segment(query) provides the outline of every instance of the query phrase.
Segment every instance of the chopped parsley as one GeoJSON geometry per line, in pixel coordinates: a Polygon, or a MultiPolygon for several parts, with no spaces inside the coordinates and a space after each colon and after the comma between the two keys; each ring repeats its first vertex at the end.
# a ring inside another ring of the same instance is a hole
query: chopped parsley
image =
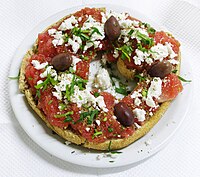
{"type": "Polygon", "coordinates": [[[94,94],[95,98],[96,97],[100,96],[100,93],[96,92],[94,94]]]}
{"type": "Polygon", "coordinates": [[[19,78],[19,76],[9,76],[8,78],[12,80],[18,80],[19,78]]]}
{"type": "Polygon", "coordinates": [[[95,117],[97,117],[99,113],[99,111],[95,109],[96,110],[92,110],[87,112],[82,112],[80,115],[80,119],[76,122],[80,122],[84,120],[85,119],[87,119],[87,124],[91,125],[93,122],[95,117]]]}
{"type": "Polygon", "coordinates": [[[126,45],[121,46],[123,47],[117,48],[115,49],[121,51],[121,57],[123,60],[128,59],[129,63],[130,61],[130,57],[133,51],[132,47],[128,45],[124,44],[126,45]]]}
{"type": "Polygon", "coordinates": [[[100,34],[98,35],[104,36],[99,32],[98,28],[94,27],[92,27],[93,31],[92,30],[91,35],[93,35],[95,33],[100,34]]]}
{"type": "Polygon", "coordinates": [[[136,74],[134,77],[139,79],[139,82],[147,80],[146,79],[146,77],[144,76],[139,75],[141,74],[136,74]]]}
{"type": "Polygon", "coordinates": [[[120,88],[116,87],[115,90],[117,93],[127,96],[128,94],[126,88],[122,87],[118,87],[120,88]]]}
{"type": "Polygon", "coordinates": [[[48,103],[49,106],[53,101],[54,100],[50,100],[48,103]]]}
{"type": "Polygon", "coordinates": [[[142,95],[143,97],[147,97],[148,93],[148,91],[145,87],[142,91],[142,95]]]}
{"type": "Polygon", "coordinates": [[[142,44],[146,46],[146,45],[150,47],[153,46],[154,43],[153,38],[148,37],[147,35],[143,34],[138,31],[137,30],[136,35],[140,40],[141,40],[142,44]]]}
{"type": "Polygon", "coordinates": [[[43,91],[46,89],[49,84],[52,84],[54,86],[59,82],[55,80],[50,76],[52,75],[48,74],[46,79],[41,83],[37,85],[35,85],[36,90],[37,89],[41,89],[41,87],[43,91]]]}
{"type": "Polygon", "coordinates": [[[69,112],[62,114],[58,114],[53,116],[56,118],[61,118],[66,117],[70,115],[73,115],[75,113],[73,111],[69,111],[69,112]]]}
{"type": "Polygon", "coordinates": [[[187,80],[180,76],[178,76],[179,80],[181,80],[183,82],[192,82],[192,80],[187,80]]]}
{"type": "Polygon", "coordinates": [[[95,132],[92,137],[93,138],[94,138],[103,134],[103,132],[101,131],[97,131],[95,128],[95,132]]]}
{"type": "MultiPolygon", "coordinates": [[[[181,80],[183,82],[192,82],[192,80],[187,80],[180,76],[178,76],[179,80],[181,80]]],[[[178,70],[173,70],[172,73],[176,74],[178,70]]]]}
{"type": "Polygon", "coordinates": [[[108,126],[108,130],[110,133],[113,132],[113,128],[109,127],[108,126]]]}
{"type": "Polygon", "coordinates": [[[60,103],[59,104],[59,108],[61,111],[65,109],[66,108],[66,104],[60,103]]]}

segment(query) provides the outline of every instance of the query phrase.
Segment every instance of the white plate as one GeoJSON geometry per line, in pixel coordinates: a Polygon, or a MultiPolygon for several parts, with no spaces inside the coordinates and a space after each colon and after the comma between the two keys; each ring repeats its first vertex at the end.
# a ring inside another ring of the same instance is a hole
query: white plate
{"type": "MultiPolygon", "coordinates": [[[[90,151],[84,148],[74,145],[65,145],[64,140],[53,134],[40,119],[31,109],[27,103],[24,95],[19,92],[17,80],[10,80],[9,85],[9,90],[12,108],[20,124],[25,131],[38,145],[51,154],[59,158],[72,163],[85,166],[103,168],[116,167],[123,166],[141,161],[154,154],[164,147],[174,134],[184,119],[189,108],[192,99],[191,95],[192,91],[192,84],[186,84],[183,91],[176,99],[159,122],[148,134],[129,146],[121,150],[122,153],[117,155],[117,159],[114,159],[107,157],[97,160],[97,156],[102,153],[95,151],[90,151]],[[152,142],[148,145],[145,143],[152,142]],[[112,163],[108,161],[114,161],[112,163]]],[[[14,76],[18,75],[19,70],[22,59],[27,50],[31,47],[37,37],[38,33],[42,32],[47,27],[61,18],[66,15],[75,12],[84,6],[79,6],[65,10],[54,15],[42,22],[28,34],[17,50],[14,56],[10,71],[10,76],[14,76]]],[[[143,15],[136,11],[123,7],[107,5],[95,5],[95,7],[106,7],[107,9],[111,9],[117,12],[127,12],[133,16],[145,22],[151,23],[153,27],[160,28],[157,24],[148,19],[143,15]]],[[[183,50],[182,55],[182,66],[181,71],[182,75],[187,73],[187,77],[191,79],[191,70],[190,66],[187,62],[187,54],[183,50]]]]}

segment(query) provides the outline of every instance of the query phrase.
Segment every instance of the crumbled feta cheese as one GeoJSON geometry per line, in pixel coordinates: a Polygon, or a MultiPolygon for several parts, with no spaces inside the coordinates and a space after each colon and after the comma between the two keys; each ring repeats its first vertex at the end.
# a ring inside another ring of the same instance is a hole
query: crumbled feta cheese
{"type": "Polygon", "coordinates": [[[73,68],[74,71],[76,71],[76,64],[81,61],[82,61],[82,60],[74,56],[72,56],[72,64],[71,64],[73,68]]]}
{"type": "Polygon", "coordinates": [[[71,17],[67,19],[62,22],[58,29],[63,31],[68,30],[74,28],[75,24],[79,23],[78,22],[74,16],[72,15],[71,17]]]}
{"type": "Polygon", "coordinates": [[[44,83],[42,82],[44,81],[41,80],[37,81],[37,85],[44,83]]]}
{"type": "Polygon", "coordinates": [[[72,143],[68,141],[65,141],[66,146],[67,145],[70,145],[72,143]]]}
{"type": "Polygon", "coordinates": [[[142,127],[137,123],[135,122],[134,124],[138,130],[140,128],[142,127]]]}
{"type": "Polygon", "coordinates": [[[146,111],[142,109],[137,108],[136,107],[133,111],[134,114],[138,120],[139,121],[141,122],[145,120],[146,111]]]}
{"type": "Polygon", "coordinates": [[[99,47],[100,43],[100,41],[94,41],[93,45],[94,43],[94,47],[95,49],[99,47]]]}
{"type": "Polygon", "coordinates": [[[73,52],[76,53],[77,53],[77,52],[82,44],[82,41],[80,37],[78,36],[73,35],[73,39],[69,38],[68,43],[68,45],[71,45],[72,47],[73,52]]]}
{"type": "Polygon", "coordinates": [[[174,59],[169,59],[171,60],[167,60],[173,65],[175,65],[179,64],[179,61],[178,61],[174,59]]]}
{"type": "Polygon", "coordinates": [[[149,139],[145,141],[145,144],[146,146],[151,145],[151,139],[149,139]]]}
{"type": "Polygon", "coordinates": [[[153,113],[151,112],[149,112],[149,116],[153,116],[153,113]]]}
{"type": "Polygon", "coordinates": [[[61,76],[58,76],[58,80],[61,81],[56,85],[54,87],[56,91],[52,92],[55,97],[59,100],[62,100],[62,91],[65,91],[66,90],[66,86],[70,84],[71,84],[73,76],[74,75],[70,74],[62,73],[61,76]]]}
{"type": "Polygon", "coordinates": [[[168,50],[169,56],[172,60],[174,58],[178,55],[173,51],[172,47],[172,44],[167,42],[166,41],[165,46],[166,46],[168,50]]]}
{"type": "Polygon", "coordinates": [[[108,71],[104,68],[100,68],[96,76],[95,82],[95,86],[98,88],[101,88],[105,90],[106,89],[110,87],[111,87],[112,84],[111,83],[110,77],[108,71]]]}
{"type": "Polygon", "coordinates": [[[151,82],[151,84],[149,88],[147,93],[148,93],[146,100],[146,104],[151,107],[156,107],[156,105],[153,99],[153,98],[157,98],[157,100],[162,93],[162,81],[159,77],[155,77],[151,82]]]}
{"type": "Polygon", "coordinates": [[[57,80],[57,73],[53,68],[53,66],[48,66],[44,72],[40,74],[40,77],[43,78],[47,77],[47,76],[49,73],[51,77],[54,77],[54,80],[57,80]]]}
{"type": "Polygon", "coordinates": [[[137,65],[141,65],[143,61],[144,62],[146,60],[149,55],[147,52],[142,52],[141,50],[137,49],[135,50],[136,54],[133,58],[134,59],[134,63],[137,65]]]}
{"type": "Polygon", "coordinates": [[[141,92],[140,94],[141,90],[137,90],[139,91],[135,91],[131,94],[131,98],[133,98],[142,97],[142,96],[141,92]]]}
{"type": "Polygon", "coordinates": [[[116,58],[120,57],[119,56],[119,54],[118,50],[114,49],[113,57],[116,58]]]}
{"type": "Polygon", "coordinates": [[[48,32],[48,33],[50,36],[56,33],[57,30],[52,28],[53,29],[49,29],[48,32]]]}
{"type": "Polygon", "coordinates": [[[35,69],[40,70],[45,68],[48,64],[48,62],[43,63],[39,64],[41,63],[37,60],[32,60],[31,62],[35,69]]]}
{"type": "Polygon", "coordinates": [[[134,22],[132,20],[128,19],[122,19],[124,20],[120,20],[119,23],[121,28],[131,28],[134,24],[134,22]]]}
{"type": "Polygon", "coordinates": [[[138,106],[141,104],[141,100],[139,98],[135,98],[134,103],[137,107],[138,106]]]}
{"type": "Polygon", "coordinates": [[[79,90],[79,87],[78,86],[74,86],[74,94],[70,97],[71,101],[71,102],[76,103],[78,107],[80,107],[83,105],[81,104],[92,103],[92,104],[95,108],[99,108],[98,107],[104,111],[105,112],[109,111],[108,110],[106,107],[104,100],[104,97],[102,96],[100,96],[96,98],[91,94],[89,90],[85,89],[86,90],[79,90]],[[81,100],[79,96],[81,95],[81,100]]]}
{"type": "Polygon", "coordinates": [[[85,128],[88,133],[90,131],[90,127],[87,127],[85,128]]]}
{"type": "Polygon", "coordinates": [[[50,35],[55,38],[52,40],[52,43],[54,46],[55,47],[59,45],[62,45],[64,42],[64,38],[63,40],[64,34],[63,36],[62,31],[56,31],[55,29],[52,29],[48,30],[49,35],[50,35]]]}
{"type": "Polygon", "coordinates": [[[160,43],[158,43],[158,44],[152,47],[151,47],[150,51],[152,56],[154,60],[159,60],[161,61],[169,55],[168,48],[168,47],[160,43]]]}
{"type": "Polygon", "coordinates": [[[101,120],[95,120],[96,124],[99,126],[101,122],[99,121],[101,120]]]}

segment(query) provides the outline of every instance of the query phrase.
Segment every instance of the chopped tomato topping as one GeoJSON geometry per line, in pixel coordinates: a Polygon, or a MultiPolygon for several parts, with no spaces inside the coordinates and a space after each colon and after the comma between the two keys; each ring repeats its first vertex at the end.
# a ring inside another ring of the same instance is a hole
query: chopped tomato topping
{"type": "Polygon", "coordinates": [[[47,32],[43,33],[42,33],[38,35],[38,53],[41,54],[45,55],[47,57],[52,57],[56,55],[57,54],[56,49],[53,45],[52,43],[52,39],[48,34],[47,32]]]}
{"type": "Polygon", "coordinates": [[[77,63],[76,68],[76,75],[80,76],[81,78],[86,79],[88,78],[89,68],[89,63],[85,61],[81,61],[77,63]]]}
{"type": "Polygon", "coordinates": [[[167,101],[172,100],[183,90],[183,87],[181,82],[176,74],[171,74],[167,75],[164,79],[164,82],[162,84],[162,95],[160,97],[159,102],[163,102],[167,101]]]}

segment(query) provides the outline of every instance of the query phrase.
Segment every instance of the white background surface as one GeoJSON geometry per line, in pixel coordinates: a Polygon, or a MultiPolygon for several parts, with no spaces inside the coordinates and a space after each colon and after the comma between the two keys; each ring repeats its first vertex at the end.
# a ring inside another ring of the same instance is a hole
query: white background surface
{"type": "Polygon", "coordinates": [[[46,176],[50,177],[55,176],[117,176],[127,177],[132,176],[142,177],[149,176],[162,176],[166,177],[177,176],[195,177],[200,175],[200,111],[199,107],[200,99],[199,91],[200,85],[200,72],[199,68],[200,64],[200,4],[199,0],[181,1],[168,0],[164,1],[152,0],[142,0],[138,1],[134,0],[118,1],[111,0],[107,1],[87,0],[35,0],[31,1],[23,0],[10,0],[8,1],[0,1],[0,21],[1,25],[0,36],[0,52],[1,56],[0,75],[1,78],[0,83],[0,139],[1,143],[0,148],[0,177],[9,177],[46,176]],[[84,4],[97,3],[110,3],[126,6],[130,8],[136,9],[161,24],[166,26],[183,44],[182,49],[188,50],[190,54],[187,59],[190,63],[193,71],[194,97],[191,108],[184,122],[174,138],[167,147],[149,159],[135,166],[131,165],[126,167],[109,169],[95,169],[82,167],[67,163],[52,156],[44,151],[29,138],[17,122],[10,106],[8,92],[8,84],[9,80],[7,78],[13,54],[18,46],[30,31],[35,26],[41,21],[61,10],[74,6],[84,4]]]}

